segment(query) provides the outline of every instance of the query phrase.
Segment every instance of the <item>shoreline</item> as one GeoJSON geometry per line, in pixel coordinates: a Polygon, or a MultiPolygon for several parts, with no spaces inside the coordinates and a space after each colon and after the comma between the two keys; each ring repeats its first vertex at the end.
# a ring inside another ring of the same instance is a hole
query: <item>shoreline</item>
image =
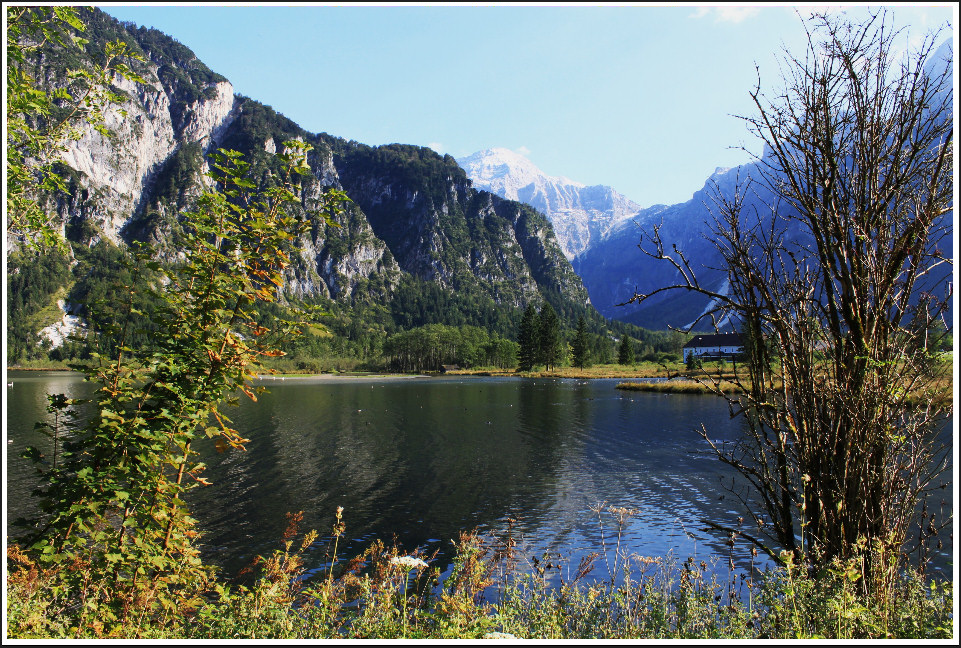
{"type": "MultiPolygon", "coordinates": [[[[345,373],[293,374],[272,375],[268,374],[257,374],[255,381],[295,381],[299,380],[328,381],[359,381],[382,380],[399,380],[431,377],[434,374],[395,374],[381,372],[368,374],[345,373]]],[[[79,370],[63,367],[7,367],[6,372],[26,372],[35,373],[42,372],[75,373],[79,375],[84,375],[79,370]]]]}
{"type": "Polygon", "coordinates": [[[284,382],[288,381],[297,382],[358,382],[404,380],[423,378],[431,378],[429,374],[397,374],[379,373],[366,375],[350,374],[320,373],[322,374],[294,374],[276,375],[262,374],[257,376],[256,381],[275,382],[284,382]]]}
{"type": "MultiPolygon", "coordinates": [[[[275,374],[263,373],[257,375],[255,380],[267,382],[296,381],[312,380],[316,382],[405,380],[420,378],[459,377],[542,378],[589,380],[598,379],[609,380],[666,382],[672,379],[692,380],[694,378],[684,372],[672,371],[667,374],[661,369],[643,368],[639,367],[631,369],[614,369],[584,370],[565,368],[559,370],[522,372],[511,370],[483,369],[471,370],[464,369],[445,372],[429,372],[416,374],[383,372],[357,373],[282,373],[275,374]]],[[[50,372],[83,374],[79,371],[68,367],[8,367],[6,372],[50,372]]]]}
{"type": "MultiPolygon", "coordinates": [[[[404,373],[394,373],[386,371],[330,373],[297,373],[279,372],[275,374],[261,373],[256,376],[258,380],[324,379],[400,379],[434,377],[511,377],[534,378],[595,379],[612,379],[633,380],[656,379],[663,380],[688,377],[687,373],[681,369],[682,365],[667,372],[661,366],[651,367],[640,366],[619,368],[615,366],[580,369],[565,367],[549,371],[538,371],[522,372],[511,369],[480,368],[476,369],[459,369],[448,371],[433,371],[416,374],[404,373]]],[[[67,372],[82,373],[74,369],[63,366],[34,367],[6,366],[7,372],[67,372]]]]}

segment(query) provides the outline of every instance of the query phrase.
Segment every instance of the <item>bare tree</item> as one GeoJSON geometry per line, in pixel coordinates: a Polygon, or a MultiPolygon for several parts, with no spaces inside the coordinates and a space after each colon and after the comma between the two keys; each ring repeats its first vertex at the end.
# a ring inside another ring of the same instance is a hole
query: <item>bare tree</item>
{"type": "Polygon", "coordinates": [[[893,567],[879,564],[878,555],[902,555],[919,528],[927,534],[940,523],[922,503],[945,469],[950,447],[937,434],[952,406],[948,399],[937,399],[938,386],[950,385],[950,368],[929,358],[926,336],[945,315],[950,299],[953,169],[951,60],[935,61],[935,35],[916,51],[895,55],[898,35],[883,12],[858,23],[821,15],[808,21],[808,46],[802,56],[783,55],[783,88],[772,99],[762,93],[760,78],[752,94],[758,115],[744,119],[766,148],[732,196],[716,189],[714,238],[728,276],[728,291],[710,291],[698,281],[691,260],[662,240],[657,229],[640,246],[645,253],[675,265],[679,282],[631,300],[640,301],[663,290],[694,290],[713,298],[712,321],[739,320],[746,335],[746,361],[740,364],[743,395],[728,398],[734,414],[744,415],[747,433],[732,447],[714,446],[721,460],[733,466],[743,479],[736,492],[762,531],[750,539],[776,558],[775,544],[811,561],[858,556],[860,546],[876,549],[865,564],[866,581],[890,578],[893,567]]]}

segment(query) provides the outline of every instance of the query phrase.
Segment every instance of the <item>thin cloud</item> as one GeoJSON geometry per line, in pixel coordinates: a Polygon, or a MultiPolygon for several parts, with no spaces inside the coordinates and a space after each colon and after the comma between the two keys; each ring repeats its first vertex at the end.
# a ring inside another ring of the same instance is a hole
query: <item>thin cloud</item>
{"type": "Polygon", "coordinates": [[[447,152],[444,144],[437,142],[431,142],[426,145],[432,149],[439,154],[443,155],[447,152]]]}
{"type": "Polygon", "coordinates": [[[760,7],[739,7],[723,6],[715,8],[717,22],[728,22],[739,23],[760,13],[760,7]]]}
{"type": "Polygon", "coordinates": [[[695,12],[689,16],[697,20],[713,14],[715,22],[724,22],[739,23],[760,13],[761,7],[755,6],[718,6],[716,7],[698,7],[695,12]]]}
{"type": "Polygon", "coordinates": [[[525,146],[522,145],[522,146],[516,149],[514,149],[514,152],[526,157],[527,156],[529,156],[531,152],[530,149],[525,146]]]}
{"type": "Polygon", "coordinates": [[[698,19],[702,18],[710,13],[711,9],[710,7],[698,7],[694,13],[690,15],[691,18],[698,19]]]}

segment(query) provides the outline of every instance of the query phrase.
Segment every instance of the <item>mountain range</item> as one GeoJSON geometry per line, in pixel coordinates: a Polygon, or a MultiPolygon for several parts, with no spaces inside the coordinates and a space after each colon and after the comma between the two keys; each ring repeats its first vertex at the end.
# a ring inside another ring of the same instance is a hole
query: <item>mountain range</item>
{"type": "MultiPolygon", "coordinates": [[[[105,117],[110,137],[83,123],[80,138],[69,142],[60,166],[69,186],[68,194],[45,197],[67,240],[75,247],[148,241],[168,260],[177,259],[180,216],[204,188],[208,154],[216,148],[234,149],[246,157],[255,180],[268,178],[270,158],[289,139],[299,139],[313,146],[308,160],[312,174],[303,184],[299,209],[306,214],[325,188],[343,189],[353,202],[331,225],[313,215],[310,234],[296,243],[283,290],[286,297],[316,302],[340,312],[364,312],[352,318],[374,335],[428,323],[473,324],[513,337],[524,307],[550,302],[570,328],[584,314],[599,330],[605,326],[559,245],[549,221],[531,206],[476,189],[453,157],[439,155],[429,148],[398,144],[372,147],[323,133],[310,133],[264,104],[236,94],[229,80],[209,69],[189,48],[156,30],[119,22],[100,11],[83,9],[79,15],[87,26],[85,52],[94,61],[106,42],[120,39],[144,59],[131,65],[147,83],[118,80],[115,89],[125,100],[105,117]]],[[[52,90],[65,84],[68,69],[77,63],[77,52],[49,45],[32,62],[31,74],[52,90]]]]}
{"type": "Polygon", "coordinates": [[[491,148],[456,160],[465,170],[474,187],[492,192],[505,199],[519,201],[531,206],[548,217],[561,247],[568,259],[573,259],[602,239],[620,223],[641,211],[641,206],[609,187],[601,185],[587,186],[564,177],[547,176],[523,155],[503,148],[491,148]]]}
{"type": "MultiPolygon", "coordinates": [[[[636,292],[647,292],[677,280],[675,268],[644,255],[637,244],[656,224],[665,240],[683,249],[708,287],[723,292],[725,276],[711,237],[711,192],[731,195],[738,183],[755,172],[752,164],[717,171],[685,204],[642,206],[606,186],[586,186],[566,178],[547,176],[520,154],[496,147],[457,160],[427,148],[402,144],[370,146],[324,133],[311,133],[264,104],[235,93],[229,80],[208,68],[189,48],[157,30],[117,21],[97,9],[83,9],[87,56],[95,59],[108,40],[122,40],[144,59],[132,66],[147,82],[118,81],[116,90],[124,96],[122,110],[107,113],[108,138],[88,124],[62,155],[62,171],[70,192],[45,198],[74,249],[142,240],[154,245],[163,259],[177,259],[181,216],[203,189],[208,153],[219,147],[243,152],[256,179],[268,178],[270,156],[292,138],[313,145],[308,161],[312,172],[302,188],[299,209],[312,220],[310,234],[297,242],[283,288],[286,297],[320,303],[337,313],[353,313],[347,337],[376,336],[427,323],[472,324],[513,337],[525,306],[550,302],[570,329],[584,315],[598,335],[618,326],[616,320],[650,329],[689,326],[710,304],[695,293],[664,294],[640,304],[626,304],[636,292]],[[325,188],[343,189],[353,202],[331,225],[309,211],[325,188]]],[[[44,80],[49,90],[63,85],[77,54],[51,45],[31,62],[33,77],[44,80]]],[[[769,203],[770,197],[757,192],[750,198],[758,207],[769,203]]],[[[50,288],[50,300],[67,288],[50,288]]]]}
{"type": "Polygon", "coordinates": [[[715,269],[720,266],[717,252],[706,235],[712,222],[710,193],[716,183],[724,192],[732,192],[738,176],[744,169],[718,169],[690,201],[676,205],[655,205],[645,208],[608,186],[587,186],[564,177],[548,176],[521,154],[504,148],[491,148],[457,160],[467,173],[475,187],[486,189],[504,198],[523,202],[535,208],[551,221],[560,245],[587,289],[592,303],[603,316],[649,328],[684,327],[692,323],[708,306],[708,300],[694,292],[659,295],[640,305],[626,304],[636,291],[649,292],[678,278],[669,264],[651,259],[638,249],[639,239],[656,224],[661,226],[661,234],[684,251],[698,266],[700,276],[711,289],[723,288],[724,273],[715,269]],[[665,308],[665,300],[670,300],[670,308],[665,308]]]}
{"type": "MultiPolygon", "coordinates": [[[[650,257],[639,248],[639,243],[650,251],[651,235],[656,226],[665,244],[683,252],[704,287],[723,294],[727,291],[727,279],[714,237],[717,196],[732,198],[739,187],[743,189],[751,179],[760,179],[760,160],[731,168],[718,168],[686,202],[672,205],[654,205],[644,208],[607,186],[588,187],[567,178],[547,176],[522,155],[505,149],[489,149],[458,160],[475,184],[503,197],[523,201],[543,212],[552,221],[563,249],[588,292],[593,305],[603,316],[655,330],[667,327],[689,328],[712,306],[709,299],[693,291],[676,291],[660,293],[638,304],[629,302],[633,296],[677,283],[681,274],[670,264],[650,257]]],[[[760,181],[744,194],[744,213],[765,214],[776,201],[760,181]]],[[[935,75],[952,59],[951,42],[946,40],[930,57],[926,74],[935,75]]],[[[804,238],[796,220],[783,219],[788,238],[799,240],[804,238]]],[[[953,256],[953,241],[943,242],[947,256],[953,256]]],[[[943,283],[945,277],[932,278],[931,287],[943,283]]],[[[943,91],[953,92],[953,84],[943,91]]],[[[710,321],[702,326],[710,329],[710,321]]]]}

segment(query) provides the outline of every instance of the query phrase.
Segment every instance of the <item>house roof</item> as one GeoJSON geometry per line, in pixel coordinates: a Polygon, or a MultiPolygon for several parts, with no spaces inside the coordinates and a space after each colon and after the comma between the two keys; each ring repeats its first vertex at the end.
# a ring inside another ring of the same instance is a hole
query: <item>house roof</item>
{"type": "Polygon", "coordinates": [[[682,348],[720,347],[733,346],[742,346],[743,344],[740,334],[736,333],[725,333],[723,334],[697,335],[682,348]]]}

